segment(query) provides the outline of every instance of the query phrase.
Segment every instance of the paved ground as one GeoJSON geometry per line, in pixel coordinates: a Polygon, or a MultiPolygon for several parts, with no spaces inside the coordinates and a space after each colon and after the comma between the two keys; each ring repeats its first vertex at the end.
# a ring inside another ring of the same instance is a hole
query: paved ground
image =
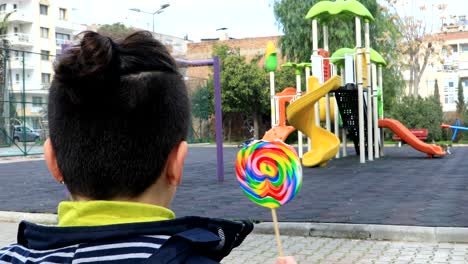
{"type": "MultiPolygon", "coordinates": [[[[282,236],[283,248],[285,254],[294,256],[299,263],[314,264],[312,263],[331,264],[349,264],[353,263],[362,264],[387,264],[391,263],[400,264],[406,263],[411,264],[432,263],[457,264],[468,263],[468,244],[430,243],[398,242],[393,242],[362,240],[340,239],[305,237],[292,237],[282,236]]],[[[233,251],[222,263],[227,264],[273,264],[277,255],[275,240],[274,236],[253,234],[248,237],[241,246],[233,251]]],[[[12,243],[16,242],[16,237],[17,223],[0,223],[0,247],[12,243]]]]}
{"type": "MultiPolygon", "coordinates": [[[[459,264],[468,263],[468,244],[430,243],[398,242],[341,239],[301,237],[282,237],[284,254],[294,256],[299,263],[310,264],[316,263],[325,264],[388,264],[392,263],[397,264],[423,264],[421,263],[459,264]]],[[[237,249],[232,252],[228,257],[224,259],[223,263],[228,264],[256,264],[275,263],[275,259],[277,255],[274,235],[254,235],[248,237],[244,243],[237,249]]]]}
{"type": "MultiPolygon", "coordinates": [[[[279,221],[357,223],[430,226],[468,226],[468,167],[466,160],[468,153],[468,147],[453,148],[453,154],[444,158],[426,159],[424,154],[407,147],[399,148],[388,147],[384,159],[360,165],[356,156],[331,161],[327,168],[305,168],[303,187],[298,196],[291,202],[278,210],[279,221]]],[[[225,181],[219,184],[216,179],[216,161],[214,148],[198,147],[190,147],[184,180],[179,189],[172,207],[178,216],[191,215],[271,221],[269,210],[253,205],[243,194],[238,186],[234,173],[234,167],[236,148],[225,148],[225,181]]],[[[57,203],[66,197],[63,186],[54,182],[48,174],[43,161],[29,161],[20,163],[0,164],[0,210],[36,212],[55,212],[57,203]]]]}

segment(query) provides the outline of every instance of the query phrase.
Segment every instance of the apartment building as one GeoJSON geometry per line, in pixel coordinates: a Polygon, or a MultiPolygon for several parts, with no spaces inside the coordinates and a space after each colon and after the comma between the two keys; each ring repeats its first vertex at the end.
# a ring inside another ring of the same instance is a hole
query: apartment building
{"type": "Polygon", "coordinates": [[[438,57],[431,61],[428,65],[421,79],[419,90],[419,94],[424,97],[434,95],[435,80],[437,80],[440,96],[440,100],[443,106],[443,112],[455,112],[458,93],[458,85],[460,78],[464,89],[464,100],[468,102],[468,21],[464,15],[452,19],[443,24],[441,31],[436,33],[437,38],[441,40],[442,45],[436,49],[439,53],[438,57]]]}
{"type": "Polygon", "coordinates": [[[39,130],[42,126],[48,91],[52,77],[54,60],[56,55],[61,53],[62,45],[69,43],[74,33],[74,26],[70,19],[71,8],[67,5],[68,1],[52,0],[0,0],[0,19],[4,18],[5,14],[12,13],[9,18],[7,31],[5,35],[0,36],[0,39],[6,40],[11,50],[7,66],[7,84],[10,95],[14,95],[17,102],[25,101],[27,104],[15,103],[18,116],[26,115],[25,124],[39,130]]]}

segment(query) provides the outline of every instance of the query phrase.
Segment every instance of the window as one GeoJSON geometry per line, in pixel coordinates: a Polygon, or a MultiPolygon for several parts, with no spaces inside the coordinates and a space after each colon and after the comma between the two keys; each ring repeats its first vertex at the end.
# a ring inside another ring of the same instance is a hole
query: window
{"type": "Polygon", "coordinates": [[[17,10],[15,9],[17,9],[17,4],[13,4],[13,9],[17,10]]]}
{"type": "Polygon", "coordinates": [[[70,34],[58,33],[56,33],[56,44],[58,45],[67,44],[69,41],[71,37],[70,38],[70,34]]]}
{"type": "Polygon", "coordinates": [[[462,44],[461,47],[461,51],[464,52],[468,52],[468,44],[462,44]]]}
{"type": "Polygon", "coordinates": [[[48,15],[48,6],[46,5],[40,4],[40,14],[43,15],[48,15]]]}
{"type": "Polygon", "coordinates": [[[0,12],[5,12],[6,10],[6,4],[1,4],[0,7],[0,12]]]}
{"type": "Polygon", "coordinates": [[[42,105],[42,97],[34,96],[32,98],[32,106],[37,107],[43,106],[42,105]]]}
{"type": "Polygon", "coordinates": [[[445,104],[453,104],[455,102],[454,98],[455,98],[453,94],[448,94],[450,95],[445,95],[445,104]]]}
{"type": "Polygon", "coordinates": [[[41,38],[49,38],[49,29],[44,27],[41,27],[41,38]]]}
{"type": "Polygon", "coordinates": [[[450,45],[452,52],[453,53],[458,53],[458,46],[456,45],[450,45]]]}
{"type": "Polygon", "coordinates": [[[49,59],[50,53],[50,51],[46,50],[41,50],[41,60],[46,61],[50,60],[49,59]]]}
{"type": "Polygon", "coordinates": [[[70,34],[58,33],[56,33],[56,39],[69,40],[70,40],[70,34]]]}
{"type": "Polygon", "coordinates": [[[50,80],[51,74],[47,73],[42,73],[42,84],[49,84],[50,82],[50,80]]]}
{"type": "Polygon", "coordinates": [[[20,74],[15,74],[15,79],[16,83],[20,83],[20,74]]]}
{"type": "Polygon", "coordinates": [[[59,20],[66,20],[66,9],[64,8],[59,8],[59,20]]]}

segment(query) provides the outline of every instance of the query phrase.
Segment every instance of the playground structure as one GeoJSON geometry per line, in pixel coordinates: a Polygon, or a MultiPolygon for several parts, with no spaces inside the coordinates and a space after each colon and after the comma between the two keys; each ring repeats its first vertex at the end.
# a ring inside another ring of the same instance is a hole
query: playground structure
{"type": "Polygon", "coordinates": [[[459,130],[464,131],[468,131],[468,127],[462,127],[461,124],[460,120],[457,118],[455,122],[455,125],[441,124],[440,126],[443,128],[448,128],[453,129],[453,134],[451,140],[454,141],[455,141],[457,134],[459,130]]]}
{"type": "Polygon", "coordinates": [[[288,135],[296,129],[308,136],[308,151],[303,155],[302,136],[300,132],[298,139],[298,150],[304,166],[324,166],[329,159],[347,155],[346,148],[347,135],[353,140],[360,163],[380,158],[383,154],[383,131],[379,128],[389,128],[416,149],[427,154],[431,157],[435,155],[444,156],[445,152],[440,147],[422,142],[411,134],[409,130],[396,120],[384,119],[383,106],[383,96],[382,67],[387,64],[380,54],[370,47],[370,38],[369,25],[374,19],[366,7],[356,0],[338,0],[334,2],[328,1],[317,2],[307,13],[306,19],[312,19],[312,48],[311,63],[287,63],[282,66],[294,67],[296,76],[296,95],[293,88],[289,88],[281,93],[274,94],[274,71],[276,67],[276,55],[270,43],[267,49],[266,67],[270,74],[270,86],[272,122],[272,129],[265,134],[263,140],[286,139],[288,135]],[[330,56],[328,41],[328,27],[327,22],[336,17],[350,17],[354,17],[355,27],[355,41],[356,45],[355,49],[343,48],[338,50],[330,56]],[[322,24],[323,42],[323,48],[319,48],[318,25],[319,20],[322,24]],[[300,79],[304,70],[306,78],[306,93],[302,95],[300,79]],[[342,137],[342,153],[340,153],[340,130],[338,120],[340,115],[343,124],[342,137]],[[287,109],[287,116],[290,126],[286,125],[283,117],[286,102],[290,103],[287,109]],[[361,20],[364,20],[364,48],[362,44],[361,20]],[[321,127],[320,121],[325,121],[325,129],[321,127]],[[334,133],[330,132],[333,121],[334,123],[334,133]],[[338,69],[341,77],[336,74],[338,69]]]}

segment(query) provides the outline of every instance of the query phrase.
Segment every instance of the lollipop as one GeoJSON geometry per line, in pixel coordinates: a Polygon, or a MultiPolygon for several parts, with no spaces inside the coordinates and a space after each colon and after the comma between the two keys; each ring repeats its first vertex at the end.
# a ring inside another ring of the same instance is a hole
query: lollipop
{"type": "Polygon", "coordinates": [[[245,147],[238,152],[236,166],[236,175],[242,189],[248,198],[259,205],[273,209],[282,206],[295,197],[301,187],[302,181],[302,169],[300,161],[296,152],[292,147],[280,141],[267,142],[261,141],[257,141],[245,147]]]}

